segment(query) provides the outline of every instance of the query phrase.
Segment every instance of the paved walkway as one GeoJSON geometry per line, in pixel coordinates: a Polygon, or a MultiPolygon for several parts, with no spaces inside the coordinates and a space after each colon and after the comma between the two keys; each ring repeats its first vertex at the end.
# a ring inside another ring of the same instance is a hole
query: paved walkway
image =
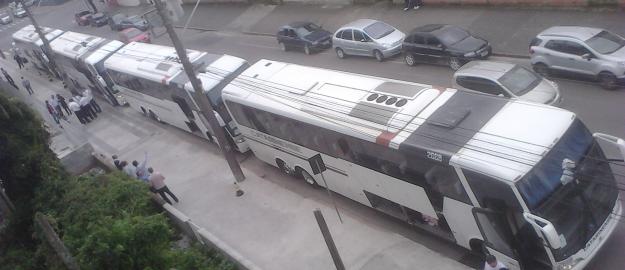
{"type": "MultiPolygon", "coordinates": [[[[501,55],[527,57],[529,41],[539,32],[553,25],[578,25],[604,28],[625,36],[625,17],[623,12],[608,11],[548,10],[495,7],[435,6],[425,6],[415,11],[402,11],[400,6],[386,1],[371,5],[340,5],[336,4],[318,5],[290,4],[275,6],[232,4],[210,4],[200,5],[189,26],[194,28],[223,31],[238,31],[269,35],[274,35],[280,26],[293,21],[309,20],[320,24],[329,31],[334,31],[346,23],[361,18],[369,18],[381,20],[393,25],[402,31],[407,32],[420,25],[436,23],[455,24],[466,28],[475,34],[483,37],[490,41],[496,53],[501,55]]],[[[184,5],[187,16],[191,13],[193,5],[184,5]]],[[[176,25],[184,25],[187,18],[182,18],[176,25]]]]}
{"type": "MultiPolygon", "coordinates": [[[[41,114],[42,118],[52,127],[53,138],[52,147],[57,152],[64,152],[89,141],[95,150],[108,156],[115,154],[128,161],[142,158],[145,150],[149,153],[149,165],[167,176],[167,184],[181,200],[174,206],[262,269],[333,269],[333,264],[313,215],[313,210],[319,208],[324,214],[347,269],[375,270],[380,269],[423,269],[456,270],[469,268],[379,224],[376,220],[389,223],[394,220],[375,214],[365,218],[358,212],[365,208],[345,199],[339,199],[339,206],[344,222],[340,223],[324,191],[310,188],[303,182],[281,176],[279,171],[250,156],[243,164],[243,170],[248,179],[240,185],[246,192],[243,197],[234,197],[233,179],[215,146],[201,139],[172,127],[151,121],[129,108],[114,108],[99,100],[103,111],[95,121],[83,126],[73,117],[60,128],[53,122],[44,107],[44,100],[54,93],[59,93],[67,97],[70,93],[61,87],[60,82],[51,83],[44,77],[26,71],[21,74],[31,81],[35,94],[31,97],[23,90],[8,89],[9,93],[23,100],[41,114]]],[[[18,81],[20,72],[11,61],[0,59],[0,64],[18,81]]],[[[453,257],[460,259],[463,254],[459,253],[453,257]]]]}

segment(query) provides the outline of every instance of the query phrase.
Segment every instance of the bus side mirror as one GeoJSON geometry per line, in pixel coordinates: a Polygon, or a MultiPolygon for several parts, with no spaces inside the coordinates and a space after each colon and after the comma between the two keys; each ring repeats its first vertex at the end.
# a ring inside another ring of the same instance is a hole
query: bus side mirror
{"type": "Polygon", "coordinates": [[[595,133],[594,132],[593,137],[606,141],[613,144],[617,146],[617,148],[620,150],[621,156],[624,160],[625,158],[625,140],[622,139],[618,137],[606,134],[600,133],[595,133]]]}
{"type": "Polygon", "coordinates": [[[555,228],[552,223],[547,220],[532,214],[528,213],[523,213],[523,218],[535,228],[541,231],[546,240],[550,247],[554,249],[558,249],[566,246],[566,240],[560,236],[555,228]]]}

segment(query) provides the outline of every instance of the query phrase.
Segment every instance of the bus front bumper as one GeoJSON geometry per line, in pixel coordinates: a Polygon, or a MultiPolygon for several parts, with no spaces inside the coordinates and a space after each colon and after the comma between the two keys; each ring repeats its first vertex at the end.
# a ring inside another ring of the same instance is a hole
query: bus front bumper
{"type": "Polygon", "coordinates": [[[602,226],[588,242],[584,248],[564,261],[557,263],[554,269],[559,270],[583,270],[601,249],[614,232],[619,222],[620,217],[623,211],[619,196],[616,201],[616,204],[611,213],[602,226]]]}

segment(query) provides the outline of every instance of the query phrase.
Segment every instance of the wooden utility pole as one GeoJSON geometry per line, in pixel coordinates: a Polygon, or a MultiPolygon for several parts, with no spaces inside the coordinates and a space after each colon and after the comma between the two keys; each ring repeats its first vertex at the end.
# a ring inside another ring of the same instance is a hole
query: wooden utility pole
{"type": "Polygon", "coordinates": [[[18,0],[20,4],[21,4],[40,38],[42,40],[44,51],[53,70],[59,73],[66,87],[70,87],[69,88],[73,95],[75,91],[73,85],[69,82],[69,78],[67,74],[61,66],[57,65],[54,57],[54,53],[51,48],[50,44],[42,30],[27,6],[23,2],[23,0],[18,0]]]}
{"type": "MultiPolygon", "coordinates": [[[[167,32],[170,37],[179,58],[194,90],[192,95],[200,111],[215,134],[220,148],[236,180],[235,185],[239,182],[243,181],[245,177],[233,152],[233,150],[223,130],[215,116],[214,111],[203,90],[201,81],[197,77],[192,65],[189,60],[185,49],[174,30],[171,20],[165,9],[161,0],[155,0],[154,5],[162,19],[167,32]]],[[[242,194],[238,190],[236,195],[242,194]]]]}

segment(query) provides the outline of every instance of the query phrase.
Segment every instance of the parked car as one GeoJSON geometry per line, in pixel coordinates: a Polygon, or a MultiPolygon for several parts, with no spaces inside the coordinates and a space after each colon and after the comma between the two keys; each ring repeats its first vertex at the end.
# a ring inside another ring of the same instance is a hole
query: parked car
{"type": "Polygon", "coordinates": [[[22,5],[20,4],[14,9],[13,10],[13,14],[15,17],[22,18],[27,16],[27,14],[22,5]]]}
{"type": "Polygon", "coordinates": [[[129,28],[133,27],[138,29],[142,31],[146,31],[149,29],[149,25],[147,21],[139,16],[135,15],[128,17],[124,14],[120,14],[113,15],[113,16],[109,18],[109,25],[113,31],[118,31],[129,28]]]}
{"type": "Polygon", "coordinates": [[[358,55],[375,57],[379,61],[383,61],[384,59],[400,53],[401,49],[402,41],[405,37],[404,33],[389,25],[383,22],[369,19],[360,19],[342,26],[336,31],[332,39],[332,45],[337,55],[341,59],[348,55],[358,55]]]}
{"type": "Polygon", "coordinates": [[[149,33],[145,31],[142,31],[136,28],[128,28],[119,32],[119,40],[125,43],[129,43],[134,41],[138,42],[151,43],[151,41],[149,33]]]}
{"type": "Polygon", "coordinates": [[[9,14],[5,13],[1,13],[0,16],[0,23],[4,25],[7,24],[11,23],[13,21],[11,16],[9,14]]]}
{"type": "Polygon", "coordinates": [[[552,71],[558,71],[587,76],[598,80],[603,88],[612,90],[625,83],[625,39],[604,29],[573,26],[555,26],[547,29],[537,35],[530,43],[530,52],[531,62],[535,71],[547,76],[552,71]]]}
{"type": "Polygon", "coordinates": [[[277,40],[283,51],[286,51],[290,49],[303,49],[304,52],[309,55],[314,51],[320,51],[331,47],[332,43],[331,37],[332,33],[325,30],[319,26],[311,22],[294,22],[281,27],[277,34],[277,40]]]}
{"type": "Polygon", "coordinates": [[[452,84],[455,88],[474,91],[527,101],[546,104],[556,106],[561,102],[561,96],[557,84],[522,66],[515,64],[503,62],[487,61],[473,61],[466,64],[454,73],[452,84]]]}
{"type": "Polygon", "coordinates": [[[96,13],[89,17],[89,24],[92,26],[96,27],[100,27],[107,24],[108,22],[108,16],[107,16],[103,13],[96,13]]]}
{"type": "Polygon", "coordinates": [[[81,12],[75,13],[74,18],[76,23],[80,26],[84,26],[89,25],[89,18],[92,14],[92,12],[90,11],[79,11],[81,12]]]}
{"type": "Polygon", "coordinates": [[[457,70],[463,65],[471,60],[488,58],[492,53],[492,49],[489,42],[479,37],[474,36],[466,30],[457,26],[441,24],[430,24],[415,28],[410,32],[404,40],[402,47],[406,64],[412,66],[419,62],[427,63],[448,64],[453,70],[457,70]]]}

